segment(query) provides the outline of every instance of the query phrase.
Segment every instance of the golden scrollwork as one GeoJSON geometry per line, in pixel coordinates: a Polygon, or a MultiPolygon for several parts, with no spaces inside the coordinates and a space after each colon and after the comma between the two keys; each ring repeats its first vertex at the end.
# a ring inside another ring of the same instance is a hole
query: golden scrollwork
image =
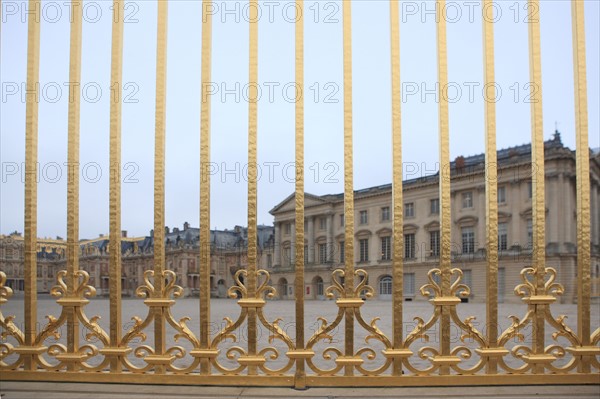
{"type": "MultiPolygon", "coordinates": [[[[228,291],[229,298],[237,299],[241,309],[239,316],[234,323],[229,317],[224,317],[225,325],[215,336],[211,342],[210,349],[218,351],[219,345],[229,338],[235,343],[239,340],[236,331],[248,318],[250,309],[254,309],[257,317],[263,327],[267,329],[269,333],[268,343],[272,344],[277,339],[287,346],[289,351],[293,351],[295,347],[292,340],[280,326],[281,318],[277,318],[273,322],[268,321],[264,313],[265,298],[271,299],[277,295],[276,289],[269,285],[270,275],[267,270],[257,270],[256,274],[257,288],[251,297],[247,284],[248,271],[244,269],[239,269],[234,276],[235,284],[228,291]]],[[[237,366],[233,368],[224,366],[216,354],[210,358],[211,364],[219,371],[224,374],[239,374],[251,365],[255,365],[267,375],[279,375],[283,374],[292,368],[295,360],[290,356],[281,368],[273,369],[268,366],[267,359],[274,361],[281,356],[280,350],[272,346],[263,348],[255,355],[249,354],[247,350],[239,346],[233,346],[227,350],[226,357],[230,360],[237,362],[237,366]]]]}
{"type": "MultiPolygon", "coordinates": [[[[95,288],[89,285],[89,275],[84,271],[76,271],[73,290],[69,292],[65,279],[69,273],[63,270],[57,273],[57,284],[50,291],[51,295],[58,298],[57,303],[62,306],[60,315],[56,317],[51,315],[46,316],[47,322],[36,336],[31,347],[25,346],[24,335],[13,322],[14,316],[3,317],[0,312],[0,325],[3,329],[2,338],[12,337],[19,343],[19,347],[15,347],[7,342],[0,343],[0,355],[2,359],[14,353],[19,354],[19,359],[10,365],[3,362],[0,367],[4,369],[14,369],[24,362],[26,358],[32,358],[40,368],[51,371],[56,371],[67,368],[71,363],[82,370],[95,371],[103,369],[107,364],[105,359],[95,366],[90,365],[87,361],[100,353],[94,342],[100,342],[105,346],[109,346],[109,338],[107,334],[98,323],[100,316],[93,316],[90,320],[83,310],[85,305],[89,302],[87,298],[93,297],[96,293],[95,288]],[[57,341],[62,337],[60,329],[65,323],[70,312],[86,329],[85,340],[90,343],[78,347],[71,351],[64,344],[56,342],[45,348],[44,343],[49,337],[57,341]],[[42,354],[46,353],[51,359],[46,359],[42,354]]],[[[5,286],[6,278],[5,274],[0,271],[0,298],[4,303],[12,294],[11,288],[5,286]]]]}
{"type": "MultiPolygon", "coordinates": [[[[408,334],[403,346],[407,351],[419,338],[424,342],[429,342],[429,337],[427,333],[436,323],[441,322],[441,316],[444,308],[448,309],[449,318],[462,332],[460,338],[461,342],[471,339],[477,343],[482,348],[488,348],[489,346],[485,337],[474,325],[475,316],[470,316],[463,320],[458,316],[457,305],[461,302],[459,297],[468,297],[471,289],[463,282],[463,271],[458,268],[449,269],[450,283],[449,296],[444,296],[442,287],[436,278],[442,279],[442,269],[434,268],[428,272],[428,282],[420,288],[420,294],[429,299],[434,307],[434,312],[426,323],[421,317],[415,317],[416,327],[408,334]]],[[[404,356],[403,363],[407,370],[417,375],[428,375],[437,371],[443,366],[449,367],[458,373],[467,375],[477,373],[486,365],[486,359],[482,356],[475,365],[467,369],[460,367],[461,362],[472,357],[473,353],[470,348],[461,345],[451,349],[448,355],[443,355],[440,350],[431,346],[425,346],[420,348],[417,353],[419,358],[430,361],[431,365],[425,368],[419,368],[412,364],[409,356],[404,356]]]]}
{"type": "Polygon", "coordinates": [[[188,373],[195,369],[200,362],[199,358],[193,355],[193,351],[200,349],[200,342],[186,323],[192,319],[186,316],[177,321],[170,310],[175,303],[174,298],[180,297],[183,293],[183,288],[176,284],[176,274],[171,270],[163,270],[161,278],[166,282],[160,287],[154,283],[155,275],[155,270],[145,270],[144,275],[144,283],[136,289],[135,294],[140,298],[146,298],[145,303],[149,308],[148,313],[144,319],[137,316],[132,317],[133,324],[123,337],[120,346],[125,347],[138,337],[142,343],[146,341],[147,335],[143,332],[157,317],[162,317],[175,330],[174,339],[176,343],[182,339],[187,340],[192,346],[192,361],[187,365],[183,367],[174,364],[175,360],[185,358],[187,353],[184,347],[177,345],[165,349],[164,353],[156,353],[154,348],[148,345],[140,345],[133,350],[133,356],[142,359],[147,363],[141,367],[136,366],[126,357],[122,358],[124,366],[129,370],[135,373],[142,373],[150,370],[157,365],[164,365],[168,371],[176,373],[188,373]]]}
{"type": "MultiPolygon", "coordinates": [[[[338,313],[334,321],[329,324],[325,318],[321,317],[317,319],[320,323],[318,329],[307,342],[306,349],[311,351],[319,341],[328,341],[332,343],[333,337],[330,333],[339,326],[345,315],[346,310],[350,309],[358,322],[369,334],[364,338],[367,345],[372,340],[379,341],[385,349],[392,349],[392,343],[382,330],[377,326],[378,317],[373,318],[370,323],[366,322],[362,316],[360,308],[364,302],[363,297],[367,300],[373,297],[374,290],[368,283],[368,273],[363,269],[355,269],[354,274],[359,280],[351,290],[346,290],[346,271],[342,269],[337,269],[332,272],[332,284],[325,291],[326,296],[331,299],[337,298],[338,313]]],[[[363,366],[365,359],[371,361],[378,356],[373,349],[366,347],[358,349],[352,357],[347,357],[338,349],[334,347],[327,347],[322,353],[323,360],[335,360],[335,367],[325,369],[316,365],[311,356],[306,359],[309,368],[320,375],[334,375],[347,365],[351,365],[363,375],[380,375],[388,369],[392,362],[392,358],[386,357],[384,364],[375,369],[368,369],[363,366]],[[331,355],[335,355],[335,359],[331,355]]]]}
{"type": "MultiPolygon", "coordinates": [[[[25,338],[23,333],[14,322],[16,316],[12,315],[4,316],[0,309],[0,326],[2,329],[0,336],[3,342],[0,342],[0,369],[16,369],[21,365],[22,359],[18,358],[12,363],[6,363],[4,359],[13,354],[15,348],[11,343],[7,342],[8,338],[11,337],[16,340],[17,344],[20,346],[24,345],[25,338]]],[[[12,289],[6,285],[7,276],[4,272],[0,271],[0,306],[7,302],[13,294],[12,289]]]]}
{"type": "Polygon", "coordinates": [[[578,349],[583,347],[581,339],[566,323],[567,316],[561,315],[554,317],[549,306],[556,301],[557,297],[564,293],[564,287],[556,281],[557,274],[555,268],[547,267],[543,269],[529,267],[521,270],[521,278],[523,282],[517,285],[514,290],[515,294],[528,304],[528,310],[522,319],[511,315],[512,323],[506,330],[502,332],[498,340],[500,346],[506,345],[511,338],[523,342],[525,337],[522,331],[528,324],[532,324],[533,328],[538,328],[536,317],[540,317],[543,323],[547,323],[556,330],[550,335],[556,343],[545,346],[544,350],[540,352],[531,347],[524,345],[515,345],[510,352],[513,358],[519,359],[525,363],[519,367],[510,366],[503,358],[499,362],[500,367],[511,373],[524,373],[530,371],[536,366],[554,373],[565,373],[577,367],[584,354],[578,355],[578,349]],[[554,364],[555,360],[563,359],[569,353],[573,354],[572,358],[565,364],[560,366],[554,364]],[[565,338],[570,345],[566,347],[558,343],[559,336],[565,338]]]}

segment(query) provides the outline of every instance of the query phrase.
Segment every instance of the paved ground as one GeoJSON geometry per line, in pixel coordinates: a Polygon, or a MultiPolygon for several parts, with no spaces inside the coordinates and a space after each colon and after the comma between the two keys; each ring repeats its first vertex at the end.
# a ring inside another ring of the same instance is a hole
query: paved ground
{"type": "Polygon", "coordinates": [[[2,382],[0,388],[2,399],[40,398],[49,399],[112,399],[155,398],[166,399],[170,398],[203,399],[213,398],[226,399],[244,398],[249,399],[280,398],[291,398],[295,397],[321,399],[364,398],[374,399],[385,398],[418,398],[425,399],[444,398],[459,399],[492,398],[502,399],[515,398],[557,398],[598,399],[600,395],[600,385],[590,386],[530,386],[415,388],[314,388],[303,391],[281,388],[241,388],[170,386],[99,384],[31,383],[2,382]]]}

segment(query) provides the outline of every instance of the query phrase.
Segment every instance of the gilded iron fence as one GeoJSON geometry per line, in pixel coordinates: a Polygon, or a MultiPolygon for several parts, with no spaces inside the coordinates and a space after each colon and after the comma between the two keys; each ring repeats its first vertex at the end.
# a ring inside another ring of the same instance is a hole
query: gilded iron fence
{"type": "MultiPolygon", "coordinates": [[[[600,328],[591,331],[590,240],[590,196],[586,79],[583,1],[572,0],[573,55],[575,82],[577,197],[577,327],[569,326],[565,317],[552,314],[552,305],[563,291],[555,270],[545,265],[544,148],[542,130],[542,114],[541,81],[540,36],[539,19],[529,22],[530,77],[533,98],[531,109],[533,182],[533,264],[521,271],[522,282],[513,290],[527,307],[523,317],[511,316],[511,324],[506,329],[490,328],[498,326],[498,231],[495,102],[485,102],[487,291],[485,330],[479,331],[472,317],[460,318],[457,308],[470,289],[462,281],[462,270],[451,265],[450,179],[442,174],[449,162],[448,100],[442,96],[439,105],[439,133],[441,176],[439,180],[441,248],[439,267],[430,270],[421,294],[430,298],[432,314],[427,318],[415,317],[414,329],[403,335],[403,207],[402,192],[399,12],[399,0],[390,0],[392,91],[393,209],[393,332],[388,337],[377,325],[377,318],[366,321],[360,309],[373,293],[366,270],[355,269],[353,240],[345,240],[345,268],[332,271],[332,285],[325,290],[326,296],[336,299],[337,313],[332,322],[318,317],[316,330],[308,337],[305,328],[304,268],[304,100],[295,101],[295,158],[297,170],[295,184],[295,338],[282,328],[281,319],[269,320],[267,299],[277,294],[266,270],[257,270],[257,172],[256,167],[257,148],[258,0],[249,0],[250,19],[248,153],[248,267],[237,272],[229,296],[236,298],[241,312],[234,320],[227,317],[219,332],[210,332],[210,251],[200,251],[199,329],[194,328],[189,317],[177,320],[172,311],[182,293],[173,271],[165,269],[164,224],[167,1],[158,1],[155,145],[154,269],[145,272],[144,282],[136,292],[148,309],[145,317],[134,316],[131,326],[122,326],[121,275],[121,199],[119,167],[110,167],[110,270],[109,331],[102,329],[97,316],[89,317],[84,310],[95,292],[87,273],[78,268],[79,183],[77,171],[69,170],[67,270],[60,272],[52,292],[61,308],[59,317],[47,315],[48,323],[37,328],[36,252],[38,104],[33,96],[26,97],[25,264],[24,329],[19,328],[15,316],[0,316],[3,340],[0,344],[0,368],[3,380],[37,380],[181,384],[313,386],[325,385],[404,386],[409,385],[599,383],[600,328]],[[363,330],[367,346],[357,348],[354,329],[363,330]],[[342,346],[334,346],[332,332],[340,328],[344,330],[342,346]],[[56,337],[66,328],[66,343],[47,344],[49,337],[56,337]],[[435,344],[420,345],[435,328],[440,334],[435,344]],[[460,330],[460,344],[451,341],[451,326],[460,330]],[[246,344],[229,345],[239,337],[241,331],[246,334],[246,344]],[[525,343],[523,330],[532,326],[531,339],[525,343]],[[258,331],[268,330],[268,342],[261,341],[258,331]],[[153,344],[143,342],[152,330],[153,344]],[[546,328],[553,332],[549,343],[546,328]],[[524,341],[511,347],[509,341],[524,341]],[[83,331],[86,342],[79,342],[83,331]]],[[[202,70],[200,220],[200,248],[206,248],[209,241],[210,178],[208,169],[210,150],[210,98],[207,94],[211,70],[211,1],[204,1],[202,20],[202,70]]],[[[354,237],[352,131],[351,1],[343,1],[344,143],[344,194],[345,236],[354,237]]],[[[123,19],[116,17],[112,21],[111,86],[117,88],[110,107],[110,163],[114,166],[121,163],[121,101],[123,19]]],[[[32,92],[39,75],[40,18],[28,18],[27,89],[32,92]]],[[[81,73],[82,7],[73,7],[70,49],[70,82],[79,82],[81,73]]],[[[68,104],[68,164],[78,165],[80,100],[77,96],[68,104]]],[[[494,83],[494,49],[493,22],[483,18],[484,83],[494,83]]],[[[441,86],[448,82],[445,17],[437,20],[438,80],[441,86]]],[[[296,84],[304,87],[304,25],[301,17],[295,22],[296,84]]],[[[0,306],[13,295],[0,271],[0,306]]],[[[124,0],[114,0],[114,15],[123,15],[124,0]]],[[[30,9],[40,11],[40,0],[29,0],[30,9]]],[[[539,0],[529,0],[528,5],[537,9],[539,0]]],[[[296,0],[296,7],[303,9],[303,0],[296,0]]],[[[482,0],[484,10],[493,0],[482,0]]]]}

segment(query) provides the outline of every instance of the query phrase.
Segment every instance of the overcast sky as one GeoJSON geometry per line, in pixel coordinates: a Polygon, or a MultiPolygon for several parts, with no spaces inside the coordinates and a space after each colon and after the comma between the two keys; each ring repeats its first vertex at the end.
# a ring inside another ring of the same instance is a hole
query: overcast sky
{"type": "MultiPolygon", "coordinates": [[[[213,59],[212,160],[215,164],[211,188],[211,227],[222,229],[246,224],[247,103],[246,98],[248,46],[247,2],[219,1],[213,19],[213,59]]],[[[169,1],[168,53],[166,219],[170,227],[199,224],[199,146],[201,11],[200,1],[169,1]]],[[[156,1],[127,1],[125,11],[122,138],[123,183],[122,194],[122,226],[132,236],[146,235],[153,226],[153,180],[156,20],[156,1]]],[[[305,85],[306,191],[316,194],[337,193],[343,191],[342,1],[305,0],[305,85]]],[[[259,29],[259,79],[262,95],[259,105],[258,161],[262,172],[259,184],[259,223],[272,224],[268,211],[293,191],[294,129],[294,10],[292,1],[261,2],[259,29]]],[[[354,184],[357,189],[391,182],[391,111],[389,21],[388,1],[352,1],[353,48],[354,184]]],[[[66,193],[67,127],[69,44],[69,8],[61,2],[42,1],[39,126],[39,155],[41,175],[38,196],[38,236],[66,236],[66,193]]],[[[111,13],[109,1],[85,1],[82,64],[80,236],[87,239],[108,232],[108,174],[111,13]]],[[[437,127],[435,18],[433,1],[401,2],[401,52],[403,156],[406,178],[433,173],[437,170],[437,127]]],[[[25,104],[21,97],[26,74],[27,26],[23,2],[2,1],[1,68],[2,91],[0,153],[2,165],[0,233],[23,231],[24,187],[21,172],[25,151],[25,104]]],[[[448,2],[448,33],[451,157],[484,152],[482,21],[482,10],[477,1],[448,2]]],[[[497,101],[498,148],[530,143],[529,75],[526,1],[498,1],[495,17],[496,82],[501,94],[497,101]]],[[[543,1],[534,14],[541,18],[544,138],[551,138],[557,121],[565,145],[575,148],[571,20],[570,1],[543,1]]],[[[600,147],[599,98],[599,1],[585,1],[590,147],[600,147]]]]}

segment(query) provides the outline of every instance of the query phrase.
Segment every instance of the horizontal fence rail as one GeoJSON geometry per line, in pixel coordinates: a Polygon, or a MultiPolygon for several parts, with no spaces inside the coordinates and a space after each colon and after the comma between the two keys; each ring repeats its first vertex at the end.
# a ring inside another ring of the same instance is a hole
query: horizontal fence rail
{"type": "MultiPolygon", "coordinates": [[[[355,243],[353,167],[351,1],[343,1],[344,167],[345,258],[343,267],[331,271],[331,285],[323,289],[325,296],[336,301],[333,318],[305,318],[304,199],[304,99],[295,102],[295,216],[292,256],[295,266],[295,312],[285,320],[269,316],[269,300],[277,295],[268,271],[257,267],[257,168],[248,167],[248,267],[236,271],[228,296],[236,298],[240,313],[227,315],[216,329],[210,318],[210,178],[211,96],[206,95],[211,80],[212,2],[203,0],[202,23],[202,93],[200,135],[200,215],[199,320],[175,316],[182,289],[165,263],[165,141],[168,1],[157,1],[157,41],[154,198],[154,268],[144,273],[144,283],[134,291],[147,309],[145,314],[135,315],[129,324],[122,323],[121,276],[121,186],[118,167],[111,167],[110,206],[109,329],[102,328],[99,317],[86,311],[95,292],[87,272],[79,269],[79,179],[76,170],[69,179],[67,194],[67,268],[59,273],[51,292],[60,308],[59,316],[47,315],[45,325],[37,325],[37,174],[38,105],[33,95],[26,98],[25,266],[24,320],[0,314],[0,379],[178,384],[311,386],[370,385],[410,386],[419,385],[599,383],[600,328],[591,329],[590,193],[585,52],[584,1],[572,0],[573,57],[575,80],[577,206],[577,326],[570,325],[565,316],[553,314],[553,305],[564,291],[555,269],[546,265],[544,159],[541,88],[541,69],[539,20],[529,22],[530,79],[532,83],[531,128],[533,176],[532,183],[533,252],[530,266],[523,269],[514,293],[525,305],[525,314],[510,316],[510,324],[502,327],[498,317],[498,228],[496,136],[496,111],[494,102],[485,103],[485,191],[487,287],[484,328],[473,316],[460,316],[461,299],[470,296],[461,268],[453,266],[451,248],[451,185],[449,176],[439,176],[441,246],[438,266],[430,270],[419,293],[431,303],[430,313],[415,316],[409,330],[403,320],[403,256],[404,252],[400,78],[400,39],[399,0],[390,0],[393,183],[392,188],[393,283],[391,307],[393,332],[389,335],[378,326],[379,318],[367,318],[363,309],[374,294],[367,269],[356,268],[355,243]]],[[[110,105],[110,164],[121,165],[121,90],[123,55],[123,0],[113,0],[111,86],[117,88],[110,105]]],[[[249,0],[249,54],[248,165],[256,165],[258,117],[258,0],[249,0]]],[[[27,87],[32,88],[39,80],[40,18],[28,18],[27,87]]],[[[73,7],[70,42],[70,82],[81,81],[82,7],[73,7]]],[[[449,170],[449,100],[441,96],[438,110],[440,171],[449,170]]],[[[80,98],[76,95],[68,110],[68,163],[79,163],[80,98]]],[[[483,18],[484,83],[494,83],[494,23],[483,18]]],[[[446,18],[436,21],[438,82],[443,86],[448,80],[446,18]]],[[[304,88],[304,19],[300,16],[295,23],[295,81],[304,88]]],[[[0,305],[5,305],[13,294],[4,272],[0,270],[0,305]]],[[[40,0],[28,0],[30,10],[41,10],[40,0]]],[[[304,0],[296,0],[296,9],[304,10],[304,0]]],[[[529,0],[529,5],[537,10],[539,0],[529,0]]],[[[493,0],[482,0],[484,8],[492,6],[493,0]]],[[[444,0],[437,0],[438,9],[444,10],[444,0]]]]}

